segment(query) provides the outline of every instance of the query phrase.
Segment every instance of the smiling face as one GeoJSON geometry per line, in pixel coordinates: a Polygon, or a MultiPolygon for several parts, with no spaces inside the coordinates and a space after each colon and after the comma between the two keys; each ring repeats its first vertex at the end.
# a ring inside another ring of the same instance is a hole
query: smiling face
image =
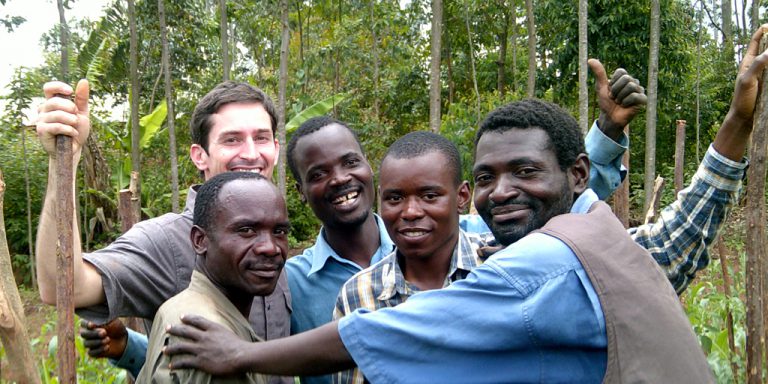
{"type": "Polygon", "coordinates": [[[423,155],[411,158],[401,158],[388,157],[382,162],[380,173],[381,215],[390,236],[401,254],[408,258],[427,258],[439,255],[450,256],[458,240],[459,226],[459,215],[469,202],[470,194],[466,181],[456,185],[454,172],[444,165],[448,162],[444,155],[436,150],[423,155]]]}
{"type": "Polygon", "coordinates": [[[279,151],[279,145],[273,134],[271,118],[261,103],[249,103],[227,103],[211,116],[211,127],[208,137],[208,149],[206,150],[199,144],[192,144],[190,151],[192,160],[198,169],[202,171],[206,180],[220,173],[228,171],[244,171],[257,172],[270,179],[279,151]]]}
{"type": "Polygon", "coordinates": [[[353,135],[347,128],[337,124],[333,124],[324,127],[315,132],[301,138],[296,145],[294,152],[296,167],[300,180],[296,182],[300,193],[310,206],[314,213],[327,228],[344,228],[362,225],[371,213],[374,195],[372,170],[353,135]]]}
{"type": "Polygon", "coordinates": [[[270,295],[274,290],[286,259],[288,243],[289,224],[284,200],[275,187],[266,180],[246,179],[231,181],[222,186],[218,194],[216,206],[212,213],[210,228],[206,231],[197,226],[192,227],[192,241],[197,254],[203,255],[202,266],[208,278],[230,298],[237,298],[270,295]]]}
{"type": "Polygon", "coordinates": [[[574,193],[580,194],[585,188],[588,177],[588,165],[585,164],[586,158],[583,154],[578,157],[576,164],[564,171],[560,167],[546,132],[539,128],[511,129],[503,133],[487,132],[480,139],[477,144],[473,174],[475,185],[475,205],[479,213],[491,229],[496,239],[503,245],[510,245],[534,230],[540,228],[554,216],[569,212],[574,198],[574,193]]]}

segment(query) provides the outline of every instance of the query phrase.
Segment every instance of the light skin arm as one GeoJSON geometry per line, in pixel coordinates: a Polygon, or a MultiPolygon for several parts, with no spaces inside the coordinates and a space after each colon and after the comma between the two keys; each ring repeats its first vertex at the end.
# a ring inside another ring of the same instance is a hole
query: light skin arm
{"type": "MultiPolygon", "coordinates": [[[[88,108],[89,86],[87,80],[81,80],[74,91],[69,85],[59,82],[49,82],[44,85],[45,102],[39,107],[39,115],[37,123],[37,132],[39,140],[49,156],[49,169],[47,189],[39,224],[36,245],[38,284],[42,301],[48,304],[56,304],[56,281],[58,272],[56,264],[58,233],[56,226],[56,205],[59,198],[56,188],[56,168],[55,135],[66,135],[72,137],[73,149],[73,173],[75,176],[82,148],[90,132],[89,112],[88,108]],[[74,93],[74,100],[69,99],[74,93]]],[[[91,264],[83,262],[79,229],[77,223],[77,212],[72,216],[73,230],[74,286],[74,299],[75,307],[84,307],[101,303],[106,299],[102,286],[101,276],[91,264]]]]}
{"type": "Polygon", "coordinates": [[[251,371],[267,374],[287,376],[300,376],[326,374],[352,368],[356,365],[345,348],[338,331],[338,321],[331,322],[315,329],[289,337],[264,342],[250,343],[239,338],[223,326],[211,322],[199,316],[189,315],[182,317],[182,323],[168,328],[168,333],[191,341],[178,341],[164,348],[164,353],[174,356],[170,369],[198,369],[216,375],[223,375],[251,371]]]}
{"type": "Polygon", "coordinates": [[[768,24],[764,24],[754,33],[741,63],[730,108],[719,130],[713,143],[714,148],[717,152],[734,161],[741,161],[745,152],[750,135],[752,131],[753,119],[759,87],[760,77],[768,62],[768,56],[767,52],[759,53],[759,43],[764,33],[768,28],[768,24]]]}

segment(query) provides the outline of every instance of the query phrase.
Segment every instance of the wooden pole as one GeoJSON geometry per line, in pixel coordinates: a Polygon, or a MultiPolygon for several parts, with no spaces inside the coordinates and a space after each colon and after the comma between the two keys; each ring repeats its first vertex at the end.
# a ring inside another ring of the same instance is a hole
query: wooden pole
{"type": "MultiPolygon", "coordinates": [[[[624,226],[625,228],[629,228],[629,180],[628,176],[620,185],[616,191],[613,198],[613,209],[615,214],[624,226]]],[[[628,149],[624,154],[622,159],[622,163],[628,170],[629,166],[629,161],[630,153],[628,149]]],[[[627,125],[623,130],[628,134],[629,127],[627,125]]]]}
{"type": "MultiPolygon", "coordinates": [[[[766,258],[765,203],[766,157],[767,148],[766,131],[768,127],[768,113],[764,113],[768,105],[768,88],[764,82],[761,92],[758,97],[750,148],[750,166],[747,171],[748,182],[746,195],[747,199],[746,208],[747,239],[745,248],[747,256],[746,285],[747,331],[747,383],[763,383],[762,366],[762,348],[764,343],[763,322],[763,264],[766,258]]],[[[760,45],[760,53],[765,50],[768,39],[767,35],[762,38],[760,45]]],[[[763,72],[762,82],[768,81],[768,71],[763,72]]]]}
{"type": "MultiPolygon", "coordinates": [[[[735,357],[738,356],[738,351],[735,346],[734,329],[734,322],[732,312],[730,306],[726,300],[726,323],[728,342],[730,353],[729,357],[732,374],[734,379],[734,383],[738,383],[738,367],[736,363],[735,357]]],[[[718,242],[717,246],[723,280],[723,292],[726,298],[730,298],[732,282],[728,269],[727,248],[722,238],[718,242]]]]}
{"type": "Polygon", "coordinates": [[[58,315],[57,328],[58,349],[57,353],[58,365],[59,383],[76,383],[75,366],[75,353],[74,342],[75,338],[74,325],[74,301],[73,232],[74,196],[72,142],[70,136],[56,136],[56,154],[57,158],[56,181],[57,194],[59,198],[57,202],[57,219],[58,242],[57,267],[58,271],[56,284],[57,290],[57,311],[58,315]]]}
{"type": "Polygon", "coordinates": [[[40,383],[40,376],[36,364],[36,359],[32,354],[29,337],[26,328],[27,324],[23,308],[13,275],[11,259],[6,237],[3,213],[3,198],[5,187],[0,171],[0,339],[5,349],[8,371],[5,376],[10,382],[29,383],[36,384],[40,383]]]}
{"type": "Polygon", "coordinates": [[[685,141],[686,120],[677,120],[676,125],[675,159],[674,178],[674,182],[675,194],[682,190],[684,185],[684,163],[685,141]]]}
{"type": "Polygon", "coordinates": [[[655,180],[648,210],[645,215],[644,224],[649,224],[654,218],[656,216],[661,197],[665,184],[665,179],[658,175],[655,180]]]}

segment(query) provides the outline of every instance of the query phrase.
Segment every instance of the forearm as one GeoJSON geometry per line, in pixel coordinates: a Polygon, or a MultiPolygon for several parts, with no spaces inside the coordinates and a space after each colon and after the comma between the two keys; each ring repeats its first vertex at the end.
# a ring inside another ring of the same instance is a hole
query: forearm
{"type": "Polygon", "coordinates": [[[735,113],[729,111],[724,120],[722,125],[718,131],[715,139],[712,144],[715,149],[719,153],[731,160],[736,161],[741,161],[744,155],[752,128],[753,120],[744,120],[737,117],[735,113]]]}
{"type": "MultiPolygon", "coordinates": [[[[60,273],[57,266],[58,240],[57,217],[58,202],[61,197],[57,190],[56,163],[55,159],[50,159],[48,182],[43,208],[40,219],[36,242],[36,262],[38,277],[38,284],[42,301],[49,304],[56,304],[56,284],[57,278],[60,273]]],[[[72,216],[73,240],[72,246],[74,270],[74,299],[76,307],[88,306],[104,301],[104,296],[100,276],[91,265],[83,262],[79,229],[77,223],[77,213],[75,208],[72,216]]],[[[73,179],[76,179],[76,170],[79,158],[79,153],[74,156],[73,163],[73,179]]],[[[73,182],[72,191],[73,207],[76,207],[75,200],[75,190],[73,182]]]]}
{"type": "Polygon", "coordinates": [[[338,330],[338,322],[334,321],[312,330],[289,337],[261,343],[249,343],[242,349],[237,363],[242,371],[253,371],[261,373],[277,375],[291,375],[298,376],[326,374],[336,372],[354,367],[354,362],[341,341],[338,330]]]}
{"type": "Polygon", "coordinates": [[[127,328],[128,336],[126,348],[119,360],[114,360],[110,359],[110,362],[117,367],[127,370],[133,377],[137,377],[143,366],[146,359],[148,344],[148,340],[146,336],[127,328]]]}

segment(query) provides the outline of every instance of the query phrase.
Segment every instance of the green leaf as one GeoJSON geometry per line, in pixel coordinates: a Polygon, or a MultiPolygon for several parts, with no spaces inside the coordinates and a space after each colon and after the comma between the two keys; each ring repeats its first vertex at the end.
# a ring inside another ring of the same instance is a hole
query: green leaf
{"type": "Polygon", "coordinates": [[[348,96],[344,93],[340,93],[316,103],[300,112],[289,121],[286,124],[286,132],[290,132],[299,127],[302,123],[311,118],[324,115],[325,115],[348,96]]]}
{"type": "Polygon", "coordinates": [[[166,118],[167,114],[167,108],[166,101],[162,100],[160,104],[150,114],[140,118],[140,130],[141,134],[140,143],[140,148],[145,149],[151,140],[157,134],[166,118]]]}

